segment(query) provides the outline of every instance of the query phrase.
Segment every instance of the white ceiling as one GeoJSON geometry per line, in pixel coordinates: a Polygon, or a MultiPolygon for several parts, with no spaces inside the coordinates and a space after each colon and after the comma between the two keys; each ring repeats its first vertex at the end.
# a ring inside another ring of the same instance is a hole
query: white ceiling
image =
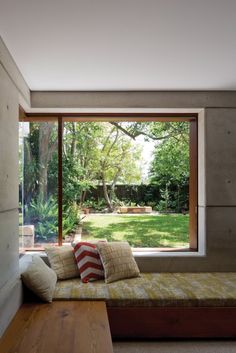
{"type": "Polygon", "coordinates": [[[236,90],[236,0],[42,0],[0,0],[0,33],[30,88],[34,90],[236,90]]]}

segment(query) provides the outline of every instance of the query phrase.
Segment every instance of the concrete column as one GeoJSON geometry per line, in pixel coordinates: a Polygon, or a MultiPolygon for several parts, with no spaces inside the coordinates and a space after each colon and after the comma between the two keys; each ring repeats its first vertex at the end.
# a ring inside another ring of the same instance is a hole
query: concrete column
{"type": "Polygon", "coordinates": [[[18,91],[6,72],[4,68],[0,65],[0,314],[0,337],[3,332],[14,315],[21,302],[21,284],[19,278],[19,246],[18,223],[18,131],[18,91]]]}

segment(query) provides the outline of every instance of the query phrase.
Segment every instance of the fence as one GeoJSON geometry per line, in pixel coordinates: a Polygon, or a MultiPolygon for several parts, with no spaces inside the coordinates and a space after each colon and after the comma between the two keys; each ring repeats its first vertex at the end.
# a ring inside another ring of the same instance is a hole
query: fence
{"type": "MultiPolygon", "coordinates": [[[[168,208],[175,210],[188,209],[188,185],[184,185],[178,189],[176,185],[170,185],[168,190],[168,194],[169,195],[165,194],[165,190],[161,189],[158,185],[153,184],[127,185],[122,184],[120,185],[116,185],[115,192],[116,198],[123,202],[127,204],[132,203],[138,205],[143,205],[152,206],[159,205],[162,201],[165,205],[163,203],[163,208],[164,210],[168,204],[168,208]]],[[[104,198],[103,189],[103,185],[98,185],[87,192],[85,201],[93,199],[93,200],[98,202],[104,198]]],[[[106,185],[109,193],[111,190],[110,185],[106,185]]]]}

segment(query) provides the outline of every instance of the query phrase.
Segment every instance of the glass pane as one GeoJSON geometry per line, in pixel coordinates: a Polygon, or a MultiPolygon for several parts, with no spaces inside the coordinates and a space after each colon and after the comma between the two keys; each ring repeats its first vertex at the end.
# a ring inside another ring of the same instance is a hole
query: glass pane
{"type": "Polygon", "coordinates": [[[58,243],[58,201],[57,197],[58,191],[57,173],[58,167],[57,133],[58,129],[57,123],[53,122],[44,122],[38,123],[30,122],[20,123],[20,188],[20,247],[27,249],[44,246],[42,245],[46,243],[58,243]]]}
{"type": "Polygon", "coordinates": [[[168,248],[189,247],[189,204],[188,200],[189,178],[189,122],[121,122],[117,123],[103,122],[66,122],[64,126],[63,147],[63,235],[65,243],[72,240],[93,241],[104,239],[111,241],[128,241],[132,247],[142,248],[149,247],[168,248]]]}

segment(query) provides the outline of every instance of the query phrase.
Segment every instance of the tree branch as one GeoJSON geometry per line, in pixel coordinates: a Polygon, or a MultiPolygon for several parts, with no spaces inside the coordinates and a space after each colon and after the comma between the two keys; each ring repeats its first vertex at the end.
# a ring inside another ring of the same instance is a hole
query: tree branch
{"type": "Polygon", "coordinates": [[[122,127],[122,126],[115,122],[109,122],[114,126],[115,126],[125,134],[134,140],[139,136],[142,135],[147,137],[153,140],[158,141],[167,139],[176,135],[176,131],[175,133],[171,133],[167,135],[158,137],[155,136],[147,133],[143,131],[138,131],[134,133],[129,132],[128,130],[122,127]]]}

